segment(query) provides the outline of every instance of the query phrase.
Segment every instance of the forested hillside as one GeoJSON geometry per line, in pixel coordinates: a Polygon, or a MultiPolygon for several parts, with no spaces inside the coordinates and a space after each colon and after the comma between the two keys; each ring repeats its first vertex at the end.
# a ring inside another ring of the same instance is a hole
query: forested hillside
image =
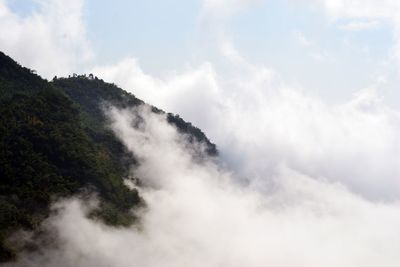
{"type": "MultiPolygon", "coordinates": [[[[130,166],[136,163],[135,159],[106,126],[106,118],[102,111],[101,105],[106,102],[117,107],[133,107],[144,103],[132,95],[115,86],[92,76],[76,76],[68,78],[56,78],[51,82],[46,81],[27,68],[22,67],[5,55],[0,52],[0,234],[0,262],[11,260],[16,257],[12,244],[6,242],[7,238],[18,229],[35,230],[49,214],[50,205],[54,200],[84,192],[96,192],[100,200],[99,209],[92,211],[92,216],[99,218],[109,225],[130,225],[135,219],[129,211],[136,206],[144,204],[137,191],[128,189],[122,181],[128,174],[130,166]]],[[[189,139],[204,142],[208,155],[217,155],[217,149],[200,130],[185,122],[178,116],[168,114],[168,120],[182,132],[188,134],[189,139]]],[[[164,112],[154,107],[153,112],[164,112]]]]}

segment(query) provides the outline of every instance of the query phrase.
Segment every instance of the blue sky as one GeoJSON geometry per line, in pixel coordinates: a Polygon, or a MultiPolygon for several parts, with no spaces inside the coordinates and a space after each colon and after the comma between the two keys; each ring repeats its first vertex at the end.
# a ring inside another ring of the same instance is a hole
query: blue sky
{"type": "Polygon", "coordinates": [[[88,1],[86,5],[87,22],[89,30],[89,35],[94,45],[96,50],[102,54],[102,60],[106,61],[110,61],[130,55],[132,55],[142,58],[143,64],[157,68],[165,68],[183,61],[187,57],[188,51],[187,51],[190,40],[196,29],[196,18],[199,9],[200,3],[176,0],[168,1],[158,1],[154,0],[144,1],[126,1],[118,0],[116,1],[88,1]]]}
{"type": "MultiPolygon", "coordinates": [[[[272,68],[288,82],[299,85],[311,93],[321,96],[329,101],[342,101],[349,98],[354,92],[378,83],[389,104],[396,104],[394,99],[400,96],[396,88],[399,83],[396,62],[393,58],[393,48],[395,44],[393,25],[386,19],[380,19],[375,27],[356,30],[347,30],[344,26],[355,21],[364,23],[372,20],[371,16],[363,17],[341,17],[333,19],[328,15],[329,11],[321,9],[310,1],[268,0],[253,1],[249,4],[244,4],[230,16],[221,20],[210,18],[211,23],[205,22],[201,17],[204,12],[204,2],[199,0],[188,1],[178,0],[164,1],[160,0],[134,1],[117,0],[113,1],[100,1],[88,0],[83,2],[82,25],[86,31],[86,37],[95,56],[92,63],[96,65],[112,64],[127,57],[134,57],[139,61],[143,70],[151,74],[158,74],[210,61],[218,65],[221,61],[216,34],[213,28],[223,28],[223,36],[229,40],[247,61],[272,68]]],[[[7,0],[8,7],[20,17],[29,17],[34,12],[39,12],[43,1],[25,0],[27,1],[7,0]]]]}

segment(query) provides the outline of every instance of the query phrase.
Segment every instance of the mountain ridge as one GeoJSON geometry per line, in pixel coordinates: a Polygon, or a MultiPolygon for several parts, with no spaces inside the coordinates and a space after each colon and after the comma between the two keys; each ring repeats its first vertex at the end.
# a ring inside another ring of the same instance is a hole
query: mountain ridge
{"type": "MultiPolygon", "coordinates": [[[[107,126],[107,120],[100,107],[103,101],[120,108],[132,108],[139,105],[148,105],[140,99],[116,86],[91,75],[83,75],[66,78],[56,78],[50,82],[45,80],[31,70],[21,66],[8,56],[0,52],[0,126],[0,263],[17,258],[17,252],[13,244],[7,243],[8,237],[18,229],[34,231],[40,227],[40,223],[49,215],[51,203],[56,199],[76,195],[83,191],[92,191],[98,194],[100,201],[99,207],[92,211],[91,215],[110,225],[128,226],[136,220],[129,210],[145,204],[137,190],[130,190],[123,184],[123,179],[129,175],[130,167],[137,163],[135,159],[107,126]]],[[[166,113],[167,121],[176,127],[179,132],[186,134],[191,142],[203,142],[206,148],[205,154],[199,156],[214,157],[218,155],[217,147],[210,142],[203,132],[177,115],[166,113]]],[[[156,113],[165,112],[153,106],[152,111],[156,113]]]]}

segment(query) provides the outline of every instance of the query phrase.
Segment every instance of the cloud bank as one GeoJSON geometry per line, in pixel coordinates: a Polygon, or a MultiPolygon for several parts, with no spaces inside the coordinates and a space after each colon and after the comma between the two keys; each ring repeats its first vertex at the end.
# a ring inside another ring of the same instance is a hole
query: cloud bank
{"type": "Polygon", "coordinates": [[[297,85],[287,84],[279,75],[269,68],[252,64],[243,59],[230,43],[226,43],[222,51],[229,65],[222,73],[212,63],[206,62],[196,68],[190,68],[183,72],[161,77],[155,77],[143,72],[134,59],[126,60],[114,66],[98,68],[92,71],[108,81],[112,81],[150,103],[169,111],[177,113],[201,128],[218,146],[224,159],[233,169],[244,177],[261,177],[266,173],[273,174],[278,166],[285,165],[297,170],[309,176],[342,183],[352,191],[369,199],[390,200],[400,197],[400,167],[397,160],[400,153],[400,119],[399,112],[386,106],[376,87],[372,86],[359,91],[351,100],[341,104],[328,104],[320,98],[307,94],[304,89],[297,85]]]}
{"type": "Polygon", "coordinates": [[[108,113],[112,121],[112,128],[126,145],[140,160],[139,166],[133,171],[143,179],[147,186],[139,189],[148,204],[147,208],[138,212],[141,217],[141,225],[134,227],[117,229],[108,227],[86,218],[87,206],[75,198],[58,204],[59,213],[46,222],[45,229],[58,233],[58,247],[51,246],[39,253],[23,255],[19,262],[10,266],[181,266],[364,266],[397,266],[399,261],[400,238],[396,233],[400,224],[399,203],[375,203],[364,199],[350,192],[339,183],[318,180],[282,165],[275,174],[270,176],[265,174],[264,179],[274,180],[274,188],[267,186],[261,193],[259,188],[263,186],[253,181],[247,186],[238,184],[232,173],[222,169],[213,162],[194,162],[192,156],[196,146],[189,149],[184,136],[179,135],[176,130],[166,122],[165,116],[152,114],[146,107],[138,110],[123,110],[111,109],[108,113]],[[137,128],[132,127],[139,117],[143,119],[137,128]]]}

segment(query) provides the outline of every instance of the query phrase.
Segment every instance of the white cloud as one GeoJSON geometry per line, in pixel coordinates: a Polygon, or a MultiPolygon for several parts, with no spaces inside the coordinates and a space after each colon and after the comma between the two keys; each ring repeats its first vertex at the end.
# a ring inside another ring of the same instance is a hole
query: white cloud
{"type": "Polygon", "coordinates": [[[19,15],[13,12],[8,7],[5,0],[0,0],[0,49],[23,65],[37,70],[40,75],[50,78],[56,75],[67,75],[74,71],[81,71],[83,65],[91,59],[93,55],[86,37],[85,26],[82,18],[83,0],[42,0],[38,1],[39,9],[25,17],[19,15]]]}
{"type": "Polygon", "coordinates": [[[150,186],[140,189],[148,207],[140,212],[141,224],[130,228],[111,228],[85,218],[86,208],[80,201],[71,200],[58,204],[59,212],[47,221],[44,228],[58,236],[59,242],[57,246],[49,246],[40,253],[25,254],[15,266],[83,266],[88,267],[123,266],[174,266],[231,266],[283,266],[345,266],[397,266],[399,261],[400,238],[396,234],[400,222],[399,203],[386,204],[369,202],[351,193],[339,184],[314,179],[285,167],[280,168],[273,176],[263,173],[265,179],[275,179],[275,188],[269,188],[262,194],[257,190],[236,184],[232,175],[222,170],[212,162],[195,163],[192,159],[183,138],[166,121],[164,116],[152,114],[146,109],[130,111],[119,111],[114,109],[109,113],[113,121],[113,128],[118,135],[140,160],[140,166],[134,171],[150,186]],[[145,122],[135,129],[131,126],[137,115],[143,117],[145,122]]]}
{"type": "Polygon", "coordinates": [[[253,65],[245,61],[231,44],[227,43],[223,47],[224,54],[228,60],[230,68],[224,70],[224,73],[218,72],[211,63],[206,63],[196,68],[168,77],[158,78],[143,74],[136,63],[133,68],[122,68],[125,75],[117,75],[118,70],[109,71],[105,68],[100,74],[108,80],[115,82],[134,93],[139,97],[162,108],[179,114],[206,132],[219,147],[225,160],[244,176],[254,179],[262,173],[274,173],[278,165],[285,164],[312,177],[324,177],[329,180],[342,183],[355,192],[369,198],[392,199],[400,196],[399,182],[400,168],[397,162],[400,152],[400,119],[398,110],[387,108],[377,92],[367,88],[346,103],[331,106],[319,98],[305,94],[301,88],[285,84],[274,71],[262,66],[253,65]]]}
{"type": "Polygon", "coordinates": [[[136,60],[132,58],[128,58],[123,60],[115,65],[96,67],[89,72],[91,72],[107,81],[115,83],[126,90],[134,94],[139,98],[150,104],[154,105],[167,111],[172,111],[180,115],[184,114],[189,117],[197,117],[202,125],[213,125],[220,108],[217,102],[220,97],[216,83],[215,73],[211,64],[207,62],[196,68],[190,68],[181,73],[172,72],[164,77],[155,77],[143,72],[136,60]],[[207,112],[203,112],[205,107],[207,107],[207,112]]]}

